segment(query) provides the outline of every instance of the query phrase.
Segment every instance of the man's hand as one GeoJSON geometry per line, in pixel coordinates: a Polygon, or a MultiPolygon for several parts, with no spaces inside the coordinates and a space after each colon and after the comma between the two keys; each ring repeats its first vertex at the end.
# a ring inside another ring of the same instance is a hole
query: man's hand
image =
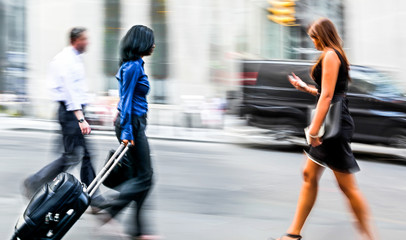
{"type": "Polygon", "coordinates": [[[80,123],[79,122],[79,126],[83,135],[86,135],[91,133],[91,129],[89,124],[88,124],[86,120],[84,121],[80,123]]]}
{"type": "Polygon", "coordinates": [[[82,119],[84,120],[81,122],[79,122],[79,126],[83,135],[85,135],[90,134],[91,130],[90,126],[84,118],[84,114],[83,114],[82,110],[75,110],[74,113],[78,121],[82,119]]]}

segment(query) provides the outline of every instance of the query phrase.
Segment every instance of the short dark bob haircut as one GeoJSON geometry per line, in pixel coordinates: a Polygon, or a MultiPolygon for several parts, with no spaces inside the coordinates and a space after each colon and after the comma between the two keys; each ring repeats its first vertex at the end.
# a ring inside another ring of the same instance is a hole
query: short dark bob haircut
{"type": "Polygon", "coordinates": [[[87,29],[83,27],[76,27],[72,28],[69,34],[70,42],[72,43],[78,39],[79,38],[80,38],[83,32],[87,31],[87,29]]]}
{"type": "Polygon", "coordinates": [[[130,61],[136,60],[143,56],[147,56],[152,54],[152,51],[155,43],[153,30],[145,26],[141,25],[135,25],[128,31],[121,41],[120,48],[120,67],[124,63],[130,61]]]}

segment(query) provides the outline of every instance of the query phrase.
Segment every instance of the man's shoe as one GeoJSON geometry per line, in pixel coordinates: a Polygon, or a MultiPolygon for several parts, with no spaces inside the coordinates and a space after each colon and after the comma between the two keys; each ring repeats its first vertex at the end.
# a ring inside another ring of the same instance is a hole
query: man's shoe
{"type": "Polygon", "coordinates": [[[92,214],[97,214],[102,210],[107,207],[107,203],[105,199],[105,198],[100,195],[96,196],[97,197],[92,198],[90,205],[90,209],[89,213],[92,214]]]}
{"type": "Polygon", "coordinates": [[[103,206],[106,206],[107,202],[103,196],[102,195],[98,195],[98,196],[92,198],[91,201],[90,206],[97,207],[101,209],[102,209],[106,208],[103,206]]]}

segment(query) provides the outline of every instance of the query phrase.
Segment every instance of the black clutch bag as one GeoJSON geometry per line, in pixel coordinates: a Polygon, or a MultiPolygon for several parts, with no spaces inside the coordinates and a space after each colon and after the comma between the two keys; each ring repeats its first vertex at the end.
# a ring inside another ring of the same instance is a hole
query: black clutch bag
{"type": "MultiPolygon", "coordinates": [[[[338,136],[341,128],[341,118],[343,103],[341,99],[331,104],[328,111],[324,121],[321,127],[317,136],[323,138],[324,140],[334,138],[338,136]]],[[[305,129],[306,138],[308,143],[310,142],[309,139],[310,137],[308,133],[308,128],[305,129]]],[[[311,111],[311,118],[309,119],[313,119],[315,113],[315,109],[311,111]]]]}
{"type": "Polygon", "coordinates": [[[336,102],[331,104],[329,110],[327,114],[324,122],[325,128],[325,132],[323,136],[323,139],[327,139],[334,138],[338,136],[341,128],[341,120],[342,108],[343,104],[342,100],[340,100],[336,102]]]}
{"type": "MultiPolygon", "coordinates": [[[[131,162],[126,154],[117,164],[107,177],[103,182],[103,185],[109,188],[110,188],[114,189],[115,188],[124,182],[132,178],[133,178],[133,171],[131,162]]],[[[115,152],[114,150],[110,150],[106,159],[106,163],[111,157],[114,153],[115,152]]]]}

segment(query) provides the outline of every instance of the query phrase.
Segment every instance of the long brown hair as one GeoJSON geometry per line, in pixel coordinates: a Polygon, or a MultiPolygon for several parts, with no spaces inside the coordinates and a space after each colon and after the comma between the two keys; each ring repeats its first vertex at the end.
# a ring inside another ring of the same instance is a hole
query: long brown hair
{"type": "MultiPolygon", "coordinates": [[[[342,56],[346,64],[347,74],[349,70],[349,62],[344,51],[342,47],[342,41],[333,23],[329,19],[325,18],[320,18],[311,25],[308,30],[308,35],[312,38],[318,39],[323,48],[328,47],[338,50],[342,56]]],[[[321,54],[316,63],[312,68],[311,72],[311,76],[313,76],[314,71],[316,67],[322,60],[324,56],[321,54]]]]}

